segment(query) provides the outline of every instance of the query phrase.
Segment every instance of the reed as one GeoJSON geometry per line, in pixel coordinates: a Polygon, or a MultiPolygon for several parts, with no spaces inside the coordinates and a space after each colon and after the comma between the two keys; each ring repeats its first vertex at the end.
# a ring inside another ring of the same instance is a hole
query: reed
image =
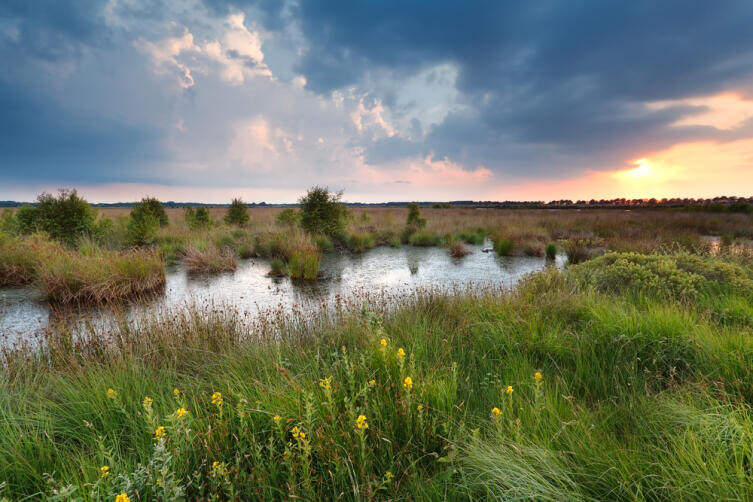
{"type": "Polygon", "coordinates": [[[183,260],[189,273],[214,273],[232,271],[237,268],[237,262],[233,251],[229,248],[211,248],[203,250],[196,246],[192,246],[186,249],[183,260]]]}

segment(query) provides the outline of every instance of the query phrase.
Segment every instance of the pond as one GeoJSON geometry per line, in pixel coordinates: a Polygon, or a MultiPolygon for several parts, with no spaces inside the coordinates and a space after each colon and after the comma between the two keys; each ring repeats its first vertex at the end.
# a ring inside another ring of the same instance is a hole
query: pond
{"type": "MultiPolygon", "coordinates": [[[[235,272],[209,275],[191,275],[181,266],[168,268],[166,286],[163,292],[146,301],[128,304],[124,308],[128,317],[154,309],[175,309],[189,305],[210,306],[232,306],[235,310],[251,315],[268,309],[312,309],[322,305],[331,305],[343,298],[383,294],[391,298],[400,298],[420,290],[450,291],[454,289],[512,287],[523,275],[547,267],[547,260],[536,257],[500,257],[492,252],[482,252],[486,246],[468,246],[473,252],[466,257],[457,259],[449,256],[446,248],[404,246],[400,248],[378,247],[359,255],[332,253],[323,255],[320,270],[320,278],[316,281],[295,281],[285,277],[270,277],[268,260],[254,259],[241,261],[235,272]]],[[[60,313],[52,311],[35,288],[0,289],[0,345],[7,347],[20,342],[28,343],[60,322],[79,323],[96,321],[106,316],[103,310],[92,308],[67,314],[62,322],[60,313]]],[[[565,256],[557,256],[555,266],[563,266],[565,256]]]]}

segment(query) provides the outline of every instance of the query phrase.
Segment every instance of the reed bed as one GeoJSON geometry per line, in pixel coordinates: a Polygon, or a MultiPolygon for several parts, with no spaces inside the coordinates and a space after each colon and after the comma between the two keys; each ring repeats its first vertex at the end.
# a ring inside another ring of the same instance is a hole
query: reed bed
{"type": "Polygon", "coordinates": [[[124,492],[131,500],[301,499],[460,500],[750,500],[753,496],[750,443],[753,436],[753,306],[750,287],[751,264],[744,256],[699,256],[684,252],[650,257],[613,253],[562,272],[554,267],[528,277],[516,291],[450,295],[419,294],[393,310],[354,298],[353,308],[333,317],[325,314],[290,317],[270,316],[248,325],[239,314],[223,308],[166,313],[133,325],[122,323],[79,340],[62,330],[38,351],[20,349],[5,353],[0,380],[0,478],[9,499],[54,498],[69,492],[84,500],[113,499],[124,492]],[[694,294],[675,295],[649,286],[673,270],[679,274],[668,291],[681,291],[689,276],[694,294]],[[645,280],[623,283],[624,267],[645,280]]]}
{"type": "Polygon", "coordinates": [[[96,303],[115,302],[119,300],[152,292],[163,287],[166,279],[163,258],[156,249],[147,248],[124,251],[114,251],[98,250],[91,254],[84,255],[75,251],[67,250],[55,255],[38,267],[36,281],[45,297],[52,302],[66,304],[91,302],[96,303]]]}
{"type": "Polygon", "coordinates": [[[203,250],[194,246],[186,248],[183,260],[189,273],[215,273],[233,271],[237,268],[237,263],[234,252],[229,247],[217,248],[212,248],[203,250]]]}

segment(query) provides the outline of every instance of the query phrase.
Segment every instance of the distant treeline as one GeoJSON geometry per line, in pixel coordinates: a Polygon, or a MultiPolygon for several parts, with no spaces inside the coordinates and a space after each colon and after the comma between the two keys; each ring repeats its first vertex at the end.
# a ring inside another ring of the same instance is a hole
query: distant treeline
{"type": "MultiPolygon", "coordinates": [[[[573,208],[617,208],[621,209],[644,208],[690,208],[704,211],[733,212],[753,212],[753,197],[720,196],[712,198],[690,198],[634,199],[618,198],[612,199],[570,200],[566,199],[549,201],[483,201],[463,200],[444,202],[429,201],[417,202],[420,207],[448,208],[453,207],[492,208],[558,209],[573,208]]],[[[220,203],[180,202],[168,201],[162,203],[164,207],[180,208],[191,207],[228,207],[230,203],[220,203]]],[[[412,202],[406,201],[376,203],[348,202],[347,205],[353,207],[396,207],[407,206],[412,202]]],[[[104,208],[111,207],[134,207],[138,202],[118,202],[116,203],[93,203],[92,206],[104,208]]],[[[253,203],[246,203],[250,207],[288,207],[297,206],[297,203],[283,204],[269,204],[265,202],[253,203]]],[[[25,205],[36,205],[36,202],[0,201],[0,207],[17,207],[25,205]]]]}

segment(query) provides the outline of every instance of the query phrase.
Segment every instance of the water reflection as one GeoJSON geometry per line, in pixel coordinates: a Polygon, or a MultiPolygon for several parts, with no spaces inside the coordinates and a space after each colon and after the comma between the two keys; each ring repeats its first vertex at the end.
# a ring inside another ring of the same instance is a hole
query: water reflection
{"type": "MultiPolygon", "coordinates": [[[[269,265],[266,260],[243,260],[235,272],[209,275],[188,274],[183,267],[169,267],[164,292],[153,297],[105,309],[93,307],[75,310],[50,308],[33,288],[0,290],[0,345],[30,340],[44,332],[63,326],[112,320],[113,311],[119,317],[127,319],[152,310],[182,308],[188,305],[206,306],[229,305],[240,312],[250,314],[273,308],[304,310],[324,304],[332,306],[339,301],[360,293],[385,294],[393,298],[427,288],[449,291],[456,288],[510,287],[524,275],[547,266],[545,258],[525,257],[499,257],[492,253],[482,253],[483,246],[469,246],[473,253],[463,258],[451,258],[445,248],[422,248],[406,246],[400,248],[380,247],[359,255],[332,253],[323,256],[319,281],[296,281],[283,277],[268,276],[269,265]]],[[[558,258],[556,264],[561,265],[565,258],[558,258]]]]}

